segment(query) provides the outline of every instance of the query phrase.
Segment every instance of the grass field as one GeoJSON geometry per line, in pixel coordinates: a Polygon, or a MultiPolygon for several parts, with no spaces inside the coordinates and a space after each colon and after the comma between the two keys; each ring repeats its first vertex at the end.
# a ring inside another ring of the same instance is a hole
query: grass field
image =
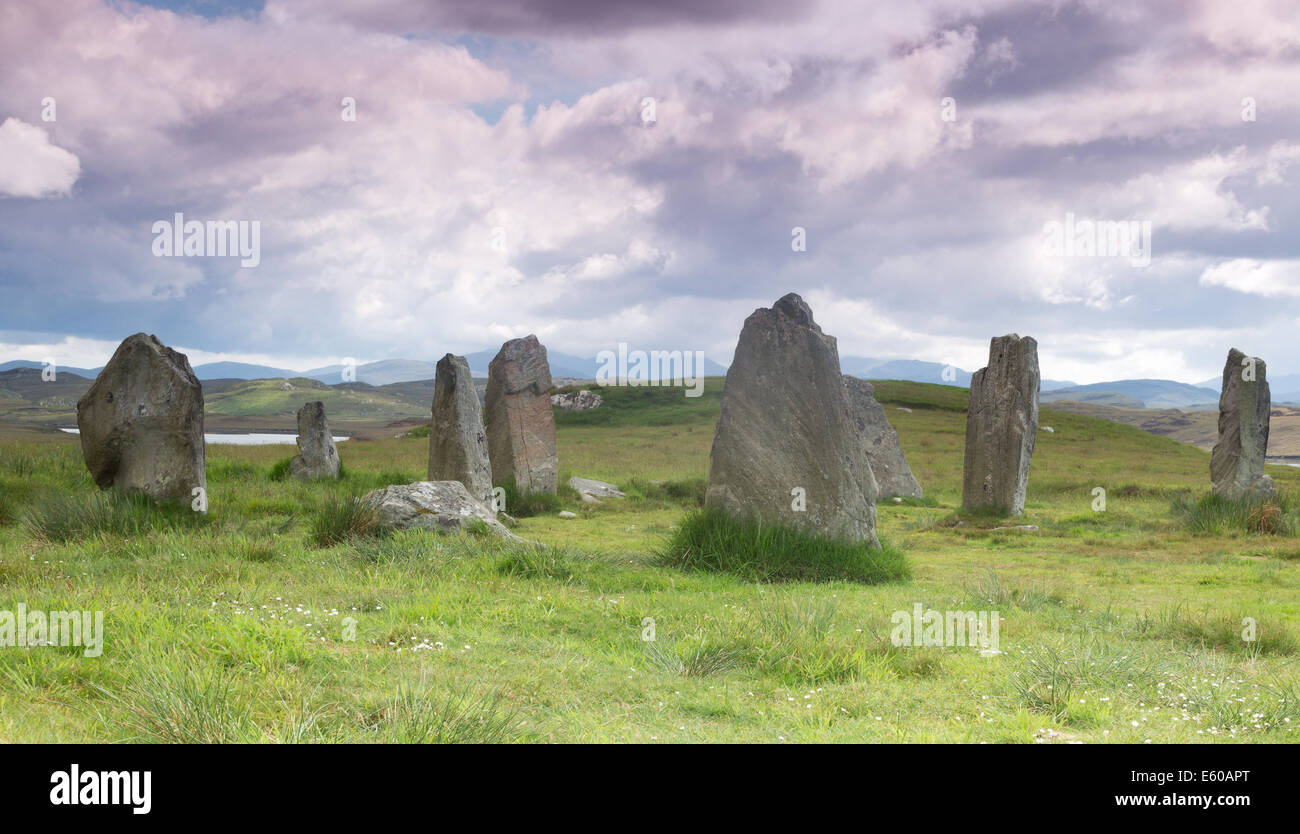
{"type": "Polygon", "coordinates": [[[97,497],[74,438],[16,434],[0,439],[0,610],[99,610],[106,616],[103,656],[91,658],[75,647],[0,648],[0,742],[140,741],[929,742],[1093,743],[1295,741],[1300,723],[1300,540],[1295,510],[1300,470],[1270,468],[1286,498],[1268,533],[1206,516],[1208,453],[1113,422],[1044,409],[1031,474],[1025,515],[1014,521],[962,516],[960,502],[965,391],[923,384],[882,382],[876,386],[927,500],[878,505],[880,532],[909,561],[911,580],[871,585],[842,582],[757,583],[726,573],[663,567],[657,554],[676,525],[699,505],[721,381],[712,381],[703,398],[660,389],[605,389],[609,412],[558,416],[561,471],[622,484],[631,497],[595,506],[562,499],[576,520],[548,514],[522,519],[516,532],[544,546],[506,545],[483,536],[407,533],[318,547],[312,529],[331,498],[424,477],[427,438],[343,443],[344,482],[305,485],[268,477],[288,447],[208,447],[209,514],[206,519],[97,497]],[[919,605],[940,610],[997,610],[1001,651],[891,645],[891,614],[919,605]],[[1241,640],[1244,618],[1256,621],[1258,640],[1241,640]],[[1106,509],[1094,512],[1094,488],[1105,489],[1106,509]],[[991,529],[1036,524],[1037,531],[991,529]]]}

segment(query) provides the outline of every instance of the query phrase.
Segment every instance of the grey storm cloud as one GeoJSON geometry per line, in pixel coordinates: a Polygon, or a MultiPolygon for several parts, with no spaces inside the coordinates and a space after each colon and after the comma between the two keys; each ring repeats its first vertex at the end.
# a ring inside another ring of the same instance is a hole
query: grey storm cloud
{"type": "Polygon", "coordinates": [[[421,358],[480,349],[529,331],[565,352],[592,355],[619,342],[698,348],[725,362],[745,314],[791,290],[803,293],[846,355],[919,358],[979,367],[990,336],[1013,330],[1038,337],[1046,376],[1086,381],[1146,375],[1198,380],[1213,375],[1230,343],[1267,358],[1283,374],[1300,311],[1300,189],[1300,32],[1280,2],[1227,10],[1215,3],[970,2],[946,0],[898,6],[852,3],[306,3],[271,0],[260,11],[197,15],[144,6],[75,0],[53,6],[22,0],[0,11],[0,117],[22,141],[0,170],[33,194],[0,194],[0,344],[13,350],[65,337],[110,346],[124,334],[145,330],[210,357],[421,358]],[[189,219],[259,220],[263,255],[255,270],[228,258],[154,258],[151,225],[180,211],[189,219]],[[1066,217],[1152,222],[1152,260],[1144,269],[1119,258],[1059,258],[1043,255],[1043,225],[1066,217]],[[57,120],[43,120],[44,98],[58,100],[57,120]],[[48,184],[26,175],[52,159],[48,184]],[[796,226],[806,234],[807,251],[790,247],[796,226]],[[1245,98],[1256,101],[1255,121],[1242,120],[1245,98]],[[344,99],[356,101],[356,121],[343,119],[344,99]]]}
{"type": "MultiPolygon", "coordinates": [[[[651,3],[622,0],[510,0],[488,3],[471,0],[428,0],[424,2],[395,2],[388,0],[360,4],[325,1],[302,11],[377,30],[403,32],[418,30],[477,33],[534,38],[561,33],[585,35],[628,32],[653,27],[692,26],[724,26],[754,21],[775,22],[802,18],[808,15],[813,4],[792,3],[781,0],[725,0],[703,3],[692,0],[661,0],[651,3]]],[[[296,8],[297,1],[285,4],[296,8]]]]}

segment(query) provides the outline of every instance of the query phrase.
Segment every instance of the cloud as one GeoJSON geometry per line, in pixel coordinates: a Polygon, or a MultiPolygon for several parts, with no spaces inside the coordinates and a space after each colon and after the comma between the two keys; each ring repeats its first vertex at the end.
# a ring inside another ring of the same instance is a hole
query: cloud
{"type": "Polygon", "coordinates": [[[1224,287],[1238,292],[1271,298],[1288,297],[1300,297],[1300,261],[1263,261],[1242,258],[1217,264],[1206,269],[1199,278],[1200,285],[1224,287]]]}
{"type": "Polygon", "coordinates": [[[1015,331],[1039,338],[1046,376],[1092,382],[1125,366],[1101,348],[1141,334],[1153,368],[1207,377],[1222,360],[1219,343],[1242,331],[1265,341],[1255,352],[1282,354],[1297,316],[1286,265],[1300,260],[1300,194],[1292,187],[1300,128],[1300,54],[1280,4],[1253,6],[1248,26],[1206,4],[1023,3],[1019,0],[943,0],[906,4],[673,3],[650,11],[620,3],[483,4],[269,0],[261,14],[210,19],[127,3],[69,0],[0,6],[0,113],[38,123],[35,102],[56,95],[60,119],[50,137],[84,169],[73,200],[0,200],[0,326],[114,343],[136,330],[183,333],[179,341],[212,355],[433,358],[537,331],[554,349],[589,356],[619,343],[700,349],[725,362],[746,314],[792,290],[804,294],[847,355],[913,356],[978,368],[992,335],[1015,331]],[[1151,219],[1155,228],[1151,267],[1134,270],[1125,259],[1043,258],[1042,225],[1067,213],[1100,220],[1151,219]],[[194,220],[259,220],[263,262],[254,270],[222,258],[153,258],[150,226],[180,210],[194,220]],[[1242,122],[1240,100],[1258,98],[1258,121],[1242,122]],[[807,252],[790,249],[792,227],[807,229],[807,252]],[[341,119],[342,97],[357,99],[357,120],[341,119]],[[957,121],[943,121],[940,101],[957,99],[957,121]],[[656,121],[641,121],[644,98],[656,98],[656,121]],[[1268,306],[1240,286],[1272,287],[1268,306]]]}
{"type": "Polygon", "coordinates": [[[80,175],[81,165],[76,155],[52,144],[44,130],[10,116],[0,126],[0,196],[38,198],[70,194],[73,185],[80,175]]]}

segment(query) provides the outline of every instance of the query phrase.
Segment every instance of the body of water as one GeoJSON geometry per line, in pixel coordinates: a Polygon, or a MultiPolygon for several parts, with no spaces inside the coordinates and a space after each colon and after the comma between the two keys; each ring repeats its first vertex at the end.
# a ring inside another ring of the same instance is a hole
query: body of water
{"type": "MultiPolygon", "coordinates": [[[[296,445],[297,438],[296,434],[266,433],[208,433],[204,435],[205,444],[256,445],[296,445]]],[[[62,431],[74,434],[79,434],[79,429],[63,427],[62,431]]],[[[348,436],[333,436],[335,443],[348,440],[348,436]]]]}

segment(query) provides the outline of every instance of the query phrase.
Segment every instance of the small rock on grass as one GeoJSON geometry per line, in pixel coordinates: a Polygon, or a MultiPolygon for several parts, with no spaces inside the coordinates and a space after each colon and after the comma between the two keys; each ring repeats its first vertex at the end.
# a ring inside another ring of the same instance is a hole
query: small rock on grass
{"type": "Polygon", "coordinates": [[[577,518],[577,515],[575,513],[568,511],[561,511],[557,514],[560,518],[569,519],[577,518]]]}

